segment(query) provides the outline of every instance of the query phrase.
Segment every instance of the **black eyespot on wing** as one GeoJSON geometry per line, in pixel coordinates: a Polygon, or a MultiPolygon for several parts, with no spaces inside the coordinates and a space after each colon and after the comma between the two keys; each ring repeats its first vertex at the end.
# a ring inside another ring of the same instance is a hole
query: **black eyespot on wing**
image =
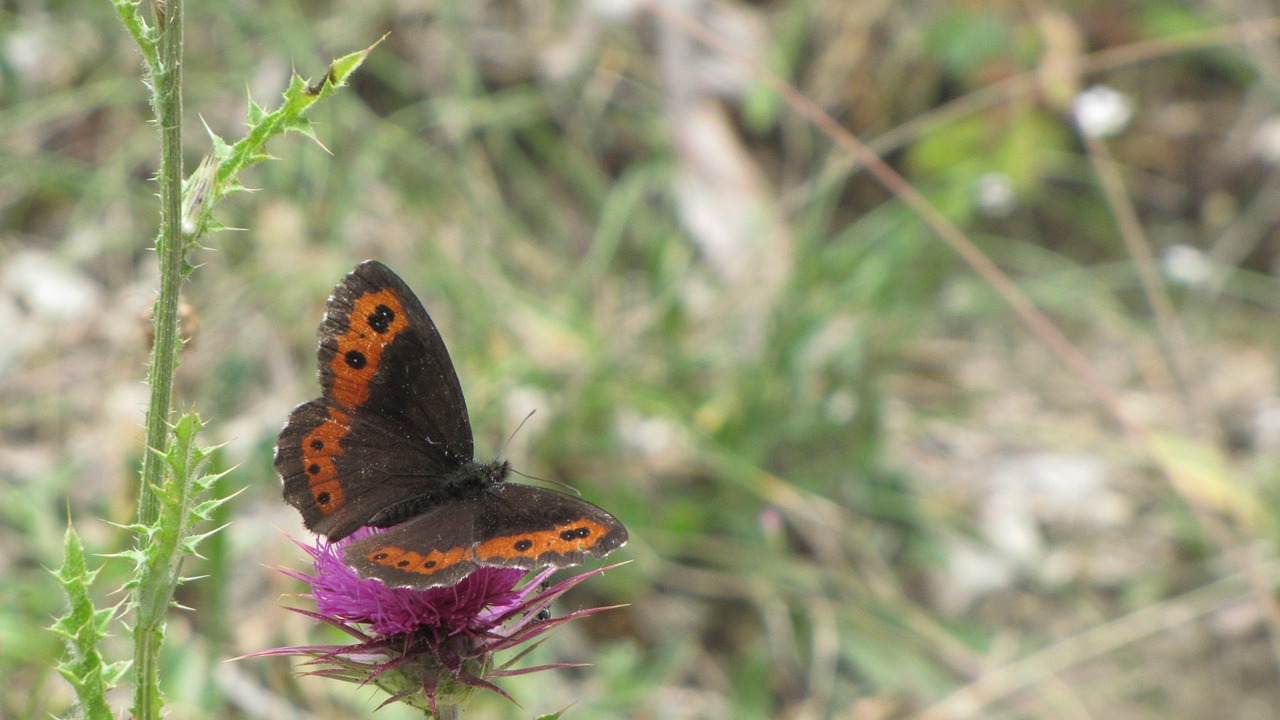
{"type": "Polygon", "coordinates": [[[367,321],[371,329],[380,334],[385,334],[389,329],[396,316],[395,312],[385,304],[379,304],[373,313],[368,316],[367,321]]]}

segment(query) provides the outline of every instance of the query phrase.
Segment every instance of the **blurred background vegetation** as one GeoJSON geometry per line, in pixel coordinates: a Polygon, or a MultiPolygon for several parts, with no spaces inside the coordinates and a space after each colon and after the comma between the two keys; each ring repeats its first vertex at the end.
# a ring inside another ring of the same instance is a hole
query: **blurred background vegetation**
{"type": "MultiPolygon", "coordinates": [[[[576,718],[1274,718],[1280,715],[1280,623],[1275,605],[1280,388],[1277,384],[1277,248],[1280,244],[1280,21],[1271,5],[1250,0],[1094,2],[774,0],[673,3],[729,46],[710,48],[643,0],[390,0],[350,3],[268,0],[187,4],[188,168],[209,148],[202,123],[229,140],[241,135],[248,97],[272,107],[293,70],[314,80],[330,61],[390,33],[345,90],[311,116],[326,150],[296,135],[285,139],[217,214],[233,230],[212,236],[185,291],[191,339],[179,368],[179,401],[207,417],[234,500],[224,530],[181,591],[165,654],[170,718],[340,718],[372,712],[371,692],[293,675],[285,660],[227,658],[325,637],[306,619],[280,609],[301,586],[270,568],[304,564],[285,534],[306,537],[271,468],[271,446],[291,406],[315,395],[315,331],[331,287],[361,259],[383,259],[417,289],[447,340],[470,404],[480,458],[501,452],[527,474],[569,482],[627,523],[633,540],[615,558],[634,561],[576,590],[557,612],[611,602],[630,606],[565,626],[530,661],[592,664],[502,682],[523,708],[492,696],[476,699],[470,717],[528,717],[567,706],[576,718]],[[768,67],[879,152],[1063,331],[1101,379],[1101,394],[1042,341],[923,219],[775,92],[758,66],[768,67]],[[1081,90],[1099,83],[1119,124],[1110,138],[1084,139],[1072,116],[1081,90]]],[[[46,627],[63,602],[53,577],[68,513],[94,552],[119,551],[134,512],[158,206],[152,181],[158,150],[134,49],[107,0],[0,3],[0,673],[0,718],[67,715],[73,697],[51,666],[62,649],[46,627]]],[[[122,569],[105,560],[100,602],[117,603],[122,569]]]]}

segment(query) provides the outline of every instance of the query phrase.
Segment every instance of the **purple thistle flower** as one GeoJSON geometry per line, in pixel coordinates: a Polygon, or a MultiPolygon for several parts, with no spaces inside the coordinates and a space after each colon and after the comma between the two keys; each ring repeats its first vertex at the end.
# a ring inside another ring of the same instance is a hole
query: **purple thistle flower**
{"type": "Polygon", "coordinates": [[[373,683],[392,695],[383,705],[400,700],[437,718],[438,706],[460,706],[478,686],[512,698],[486,679],[575,665],[563,663],[511,670],[507,668],[532,648],[527,648],[500,668],[493,668],[493,653],[523,645],[562,623],[609,608],[591,608],[555,618],[542,617],[542,611],[567,590],[608,567],[580,574],[549,588],[539,590],[555,568],[543,569],[518,588],[524,569],[481,568],[454,585],[423,590],[389,587],[376,580],[362,579],[340,559],[343,545],[376,532],[365,528],[335,544],[319,539],[313,547],[298,543],[313,559],[313,573],[285,570],[281,572],[308,583],[317,610],[289,609],[340,629],[358,640],[354,645],[323,645],[277,648],[244,656],[296,655],[311,658],[303,665],[313,667],[306,673],[364,684],[373,683]]]}

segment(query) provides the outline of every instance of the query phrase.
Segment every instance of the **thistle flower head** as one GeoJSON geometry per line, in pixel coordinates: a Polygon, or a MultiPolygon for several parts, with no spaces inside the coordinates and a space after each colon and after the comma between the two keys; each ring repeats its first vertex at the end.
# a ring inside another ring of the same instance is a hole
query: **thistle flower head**
{"type": "Polygon", "coordinates": [[[392,695],[383,705],[400,700],[436,716],[438,704],[461,705],[478,686],[511,698],[488,679],[572,665],[556,664],[511,670],[509,666],[533,648],[529,647],[500,668],[493,665],[494,653],[523,645],[564,622],[609,608],[590,608],[553,619],[542,613],[562,593],[605,568],[584,573],[547,588],[544,584],[554,568],[541,571],[520,585],[525,570],[482,567],[453,586],[419,590],[389,587],[376,580],[362,579],[341,560],[341,548],[347,543],[377,531],[363,529],[337,544],[321,540],[310,546],[298,543],[314,560],[311,574],[283,569],[284,573],[309,584],[316,611],[288,608],[339,629],[356,639],[356,644],[283,647],[256,653],[247,657],[282,655],[307,656],[307,674],[378,686],[392,695]]]}

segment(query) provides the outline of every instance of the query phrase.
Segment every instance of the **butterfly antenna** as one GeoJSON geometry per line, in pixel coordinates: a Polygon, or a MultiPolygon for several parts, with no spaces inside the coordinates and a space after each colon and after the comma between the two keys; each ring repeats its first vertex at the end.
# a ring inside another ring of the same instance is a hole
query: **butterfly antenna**
{"type": "Polygon", "coordinates": [[[499,453],[500,455],[505,453],[507,448],[515,437],[528,421],[536,412],[536,408],[529,412],[516,428],[511,433],[501,447],[499,453]]]}
{"type": "Polygon", "coordinates": [[[581,493],[577,488],[561,481],[544,478],[527,474],[514,468],[509,468],[509,471],[524,478],[558,486],[564,489],[570,494],[580,497],[581,493]]]}
{"type": "MultiPolygon", "coordinates": [[[[559,486],[575,496],[580,496],[580,491],[573,487],[563,482],[530,475],[513,468],[509,471],[528,479],[559,486]]],[[[534,409],[529,412],[508,438],[502,447],[501,453],[505,453],[506,448],[518,433],[533,415],[537,411],[534,409]]]]}

